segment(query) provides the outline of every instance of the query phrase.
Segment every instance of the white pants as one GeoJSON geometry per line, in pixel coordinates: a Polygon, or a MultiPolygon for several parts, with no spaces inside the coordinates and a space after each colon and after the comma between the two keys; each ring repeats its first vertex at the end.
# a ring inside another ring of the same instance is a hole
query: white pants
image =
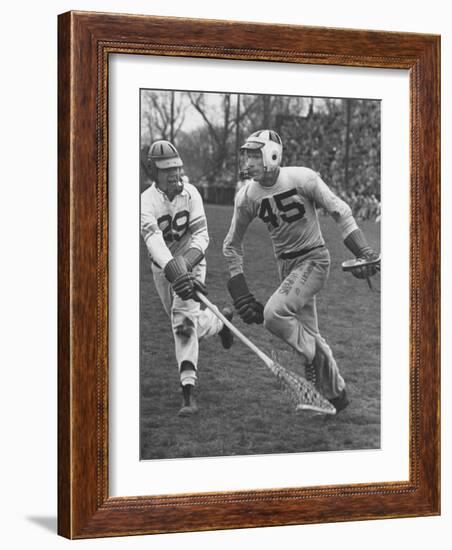
{"type": "MultiPolygon", "coordinates": [[[[213,336],[219,333],[223,327],[223,323],[209,309],[201,310],[199,302],[192,300],[183,300],[174,293],[162,270],[153,265],[152,269],[155,286],[167,314],[170,317],[175,345],[175,353],[182,385],[195,383],[199,351],[199,340],[203,338],[213,336]],[[181,370],[181,366],[184,361],[188,361],[195,367],[195,372],[181,370]]],[[[204,260],[193,269],[193,275],[204,283],[206,274],[206,264],[204,260]]]]}
{"type": "Polygon", "coordinates": [[[278,266],[282,283],[268,301],[264,310],[264,325],[271,332],[285,341],[301,355],[303,365],[312,364],[316,367],[318,389],[328,398],[337,397],[345,387],[345,383],[340,373],[330,348],[319,332],[316,305],[316,295],[323,287],[329,275],[330,258],[327,249],[319,249],[311,252],[303,257],[290,260],[279,260],[278,266]]]}

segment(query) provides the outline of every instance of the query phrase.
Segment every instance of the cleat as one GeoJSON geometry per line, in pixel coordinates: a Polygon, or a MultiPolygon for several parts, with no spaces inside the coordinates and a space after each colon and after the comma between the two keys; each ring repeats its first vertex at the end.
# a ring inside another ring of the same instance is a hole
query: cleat
{"type": "Polygon", "coordinates": [[[178,416],[183,417],[192,416],[198,413],[198,408],[193,398],[188,406],[185,402],[183,404],[181,408],[178,413],[178,416]]]}
{"type": "Polygon", "coordinates": [[[348,406],[350,402],[349,400],[345,389],[343,389],[340,395],[334,398],[329,399],[330,403],[336,408],[337,413],[344,409],[348,406]]]}
{"type": "Polygon", "coordinates": [[[195,401],[193,396],[193,392],[194,386],[190,384],[182,386],[183,400],[181,408],[178,413],[178,416],[184,417],[187,416],[193,416],[198,412],[198,408],[195,401]]]}
{"type": "MultiPolygon", "coordinates": [[[[225,324],[218,334],[221,340],[221,343],[224,349],[230,349],[233,344],[233,334],[229,328],[225,324]]],[[[226,307],[222,309],[222,313],[230,322],[234,316],[232,308],[226,307]]]]}
{"type": "Polygon", "coordinates": [[[313,386],[317,388],[317,374],[315,366],[312,364],[309,364],[305,365],[305,376],[306,380],[312,384],[313,386]]]}

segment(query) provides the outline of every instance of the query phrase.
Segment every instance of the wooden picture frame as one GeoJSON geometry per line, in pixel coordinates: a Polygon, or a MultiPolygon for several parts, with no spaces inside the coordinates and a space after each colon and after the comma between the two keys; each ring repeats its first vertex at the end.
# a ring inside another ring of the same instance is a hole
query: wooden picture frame
{"type": "Polygon", "coordinates": [[[58,274],[59,309],[58,322],[58,454],[58,533],[69,538],[80,538],[313,523],[434,515],[440,514],[440,192],[440,37],[431,35],[322,28],[69,11],[59,16],[58,107],[58,207],[59,211],[58,274]],[[109,402],[108,315],[108,92],[109,54],[128,54],[254,60],[340,66],[407,69],[410,75],[410,409],[409,481],[209,493],[109,497],[108,478],[108,406],[109,402]]]}

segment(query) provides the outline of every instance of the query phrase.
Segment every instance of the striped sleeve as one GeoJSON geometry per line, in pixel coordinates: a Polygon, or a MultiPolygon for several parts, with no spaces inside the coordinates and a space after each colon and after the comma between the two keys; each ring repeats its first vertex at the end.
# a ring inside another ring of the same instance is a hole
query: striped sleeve
{"type": "Polygon", "coordinates": [[[204,255],[209,243],[209,239],[207,223],[203,204],[201,196],[196,188],[193,186],[190,191],[191,198],[190,201],[190,213],[189,230],[191,234],[191,240],[190,247],[198,248],[204,255]]]}
{"type": "Polygon", "coordinates": [[[198,217],[190,221],[189,226],[190,231],[194,234],[195,234],[206,229],[207,227],[207,222],[205,216],[198,216],[198,217]]]}

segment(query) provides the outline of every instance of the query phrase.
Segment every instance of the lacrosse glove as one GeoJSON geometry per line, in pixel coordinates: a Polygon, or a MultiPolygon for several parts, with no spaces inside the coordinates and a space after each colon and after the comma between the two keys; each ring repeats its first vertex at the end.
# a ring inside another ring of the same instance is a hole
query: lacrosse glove
{"type": "Polygon", "coordinates": [[[264,319],[263,313],[264,307],[260,302],[256,300],[253,294],[249,290],[243,273],[240,273],[229,280],[227,284],[228,289],[233,300],[234,307],[241,318],[245,323],[250,324],[254,323],[258,324],[262,324],[264,319]]]}
{"type": "Polygon", "coordinates": [[[186,260],[181,256],[176,256],[167,263],[164,269],[164,272],[167,279],[171,284],[174,291],[182,300],[191,300],[199,301],[195,291],[197,291],[205,295],[207,292],[206,286],[199,280],[194,277],[188,270],[186,260]]]}
{"type": "MultiPolygon", "coordinates": [[[[364,259],[370,261],[378,259],[379,254],[370,247],[362,231],[358,227],[348,235],[344,240],[345,246],[359,259],[364,259]]],[[[352,275],[359,279],[366,279],[373,276],[380,271],[380,262],[371,265],[357,266],[351,270],[352,275]]]]}

